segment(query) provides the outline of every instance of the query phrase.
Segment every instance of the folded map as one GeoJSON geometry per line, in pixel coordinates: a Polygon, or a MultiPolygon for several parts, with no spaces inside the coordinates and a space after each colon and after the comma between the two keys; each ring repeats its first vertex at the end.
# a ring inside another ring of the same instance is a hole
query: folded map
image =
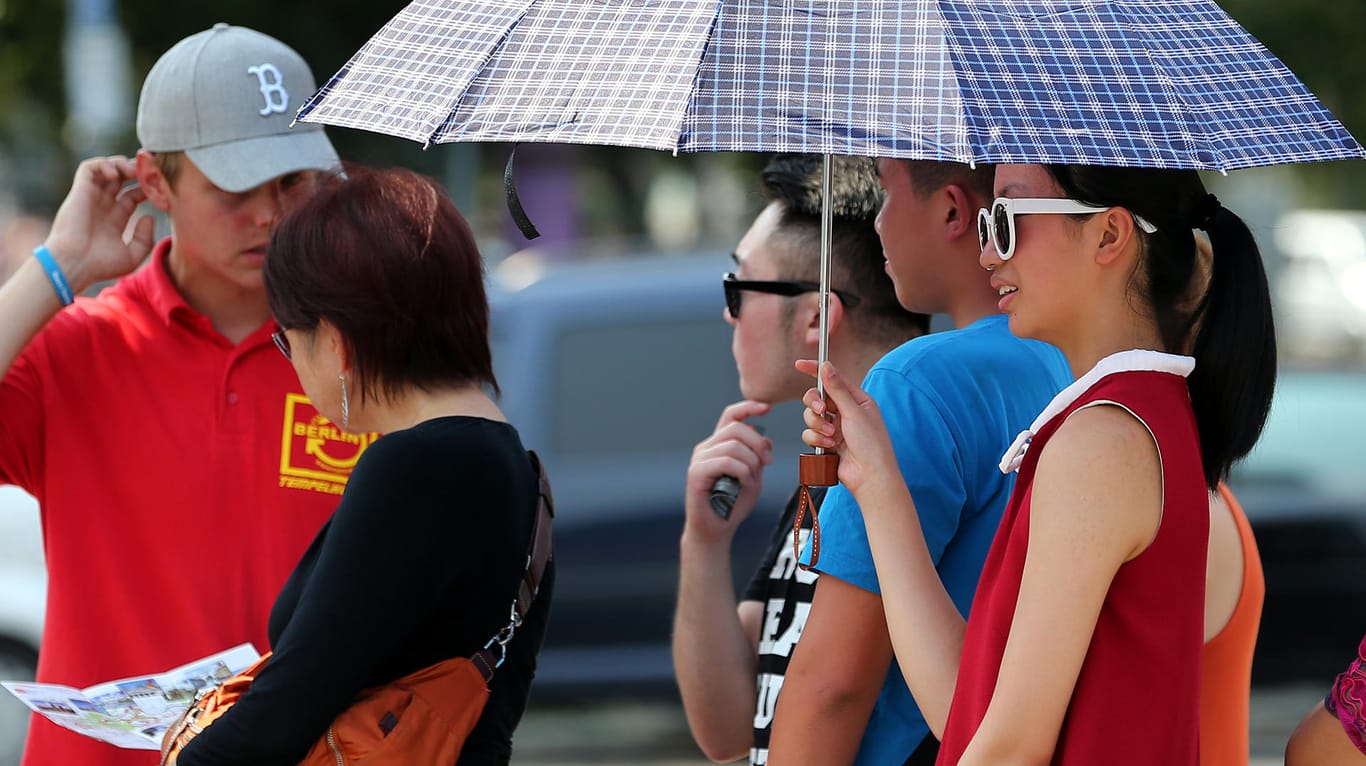
{"type": "Polygon", "coordinates": [[[159,750],[163,731],[176,721],[201,689],[215,686],[254,663],[260,656],[249,642],[159,674],[133,677],[98,684],[82,689],[53,684],[4,681],[0,683],[31,709],[62,726],[85,735],[128,749],[159,750]]]}

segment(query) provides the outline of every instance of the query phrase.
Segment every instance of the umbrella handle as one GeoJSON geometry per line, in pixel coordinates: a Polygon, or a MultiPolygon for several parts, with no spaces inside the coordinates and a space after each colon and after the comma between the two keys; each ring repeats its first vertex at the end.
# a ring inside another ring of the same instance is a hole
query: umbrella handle
{"type": "Polygon", "coordinates": [[[834,453],[801,453],[799,457],[799,481],[801,485],[812,487],[826,487],[833,486],[839,482],[837,476],[839,461],[839,455],[834,453]]]}
{"type": "Polygon", "coordinates": [[[804,453],[799,455],[799,504],[793,527],[794,558],[801,569],[810,570],[818,564],[820,550],[820,533],[817,513],[809,491],[810,487],[827,487],[835,485],[838,481],[837,474],[839,455],[832,453],[804,453]],[[800,560],[800,532],[804,516],[808,510],[812,513],[812,552],[810,564],[803,564],[800,560]]]}

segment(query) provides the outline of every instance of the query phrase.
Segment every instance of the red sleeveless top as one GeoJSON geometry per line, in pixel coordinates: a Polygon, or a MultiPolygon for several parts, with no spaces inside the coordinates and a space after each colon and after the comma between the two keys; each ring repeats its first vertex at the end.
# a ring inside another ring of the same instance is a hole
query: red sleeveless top
{"type": "Polygon", "coordinates": [[[1204,588],[1209,515],[1197,429],[1184,376],[1190,369],[1190,359],[1141,351],[1112,355],[1062,393],[1042,416],[1020,464],[1017,482],[985,564],[967,625],[962,658],[937,765],[956,765],[981,722],[993,695],[1015,610],[1027,553],[1032,484],[1039,454],[1068,415],[1095,403],[1118,404],[1131,412],[1152,432],[1160,454],[1164,497],[1160,528],[1149,547],[1119,568],[1107,594],[1064,719],[1051,763],[1055,766],[1195,766],[1198,762],[1198,728],[1204,610],[1204,588]]]}

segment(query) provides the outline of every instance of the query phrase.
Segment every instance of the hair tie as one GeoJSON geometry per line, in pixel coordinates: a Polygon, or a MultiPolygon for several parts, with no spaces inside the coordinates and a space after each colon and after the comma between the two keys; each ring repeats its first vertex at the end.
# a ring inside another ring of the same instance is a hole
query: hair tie
{"type": "Polygon", "coordinates": [[[1194,220],[1192,227],[1207,231],[1212,223],[1215,216],[1222,206],[1215,194],[1207,194],[1195,207],[1193,213],[1194,220]]]}

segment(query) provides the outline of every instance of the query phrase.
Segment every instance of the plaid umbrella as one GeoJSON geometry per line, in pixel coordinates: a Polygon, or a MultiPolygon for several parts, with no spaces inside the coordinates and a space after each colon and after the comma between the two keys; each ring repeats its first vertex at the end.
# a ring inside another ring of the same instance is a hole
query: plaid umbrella
{"type": "Polygon", "coordinates": [[[547,142],[619,145],[678,151],[752,151],[866,155],[974,162],[1044,162],[1228,170],[1274,164],[1366,157],[1360,145],[1287,68],[1210,0],[653,0],[416,0],[375,35],[299,112],[300,120],[379,131],[429,144],[458,141],[547,142]]]}
{"type": "MultiPolygon", "coordinates": [[[[422,142],[487,141],[605,144],[677,151],[742,151],[838,154],[989,163],[1055,163],[1228,170],[1276,164],[1366,157],[1360,145],[1286,67],[1210,0],[416,0],[377,33],[298,113],[303,121],[378,131],[422,142]]],[[[836,483],[837,455],[801,455],[802,510],[810,505],[806,487],[836,483]]],[[[828,203],[822,228],[820,361],[827,359],[830,222],[828,203]]],[[[823,181],[828,201],[830,162],[823,181]]]]}

